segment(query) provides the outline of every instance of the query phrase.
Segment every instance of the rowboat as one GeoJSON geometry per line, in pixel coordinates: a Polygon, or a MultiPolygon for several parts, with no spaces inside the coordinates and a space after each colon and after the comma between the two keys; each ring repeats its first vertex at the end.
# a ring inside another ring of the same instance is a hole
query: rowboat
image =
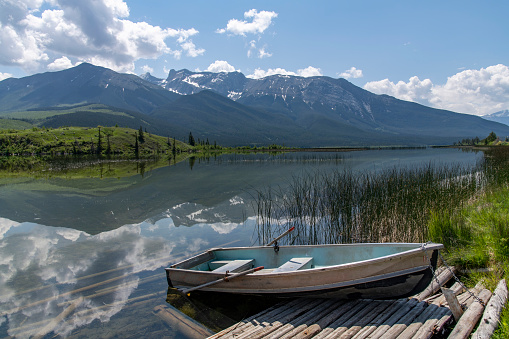
{"type": "Polygon", "coordinates": [[[366,243],[362,244],[333,244],[323,245],[277,246],[214,248],[165,268],[169,286],[174,287],[183,292],[199,289],[205,291],[285,297],[298,297],[303,296],[350,299],[368,298],[373,299],[387,299],[407,297],[418,293],[425,289],[430,283],[437,264],[438,251],[443,248],[443,244],[431,243],[366,243]]]}

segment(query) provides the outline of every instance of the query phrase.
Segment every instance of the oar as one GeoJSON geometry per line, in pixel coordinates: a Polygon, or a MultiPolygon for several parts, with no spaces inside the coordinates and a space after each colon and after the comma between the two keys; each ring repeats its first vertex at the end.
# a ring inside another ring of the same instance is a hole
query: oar
{"type": "Polygon", "coordinates": [[[280,239],[282,238],[291,232],[295,229],[295,227],[291,227],[291,228],[280,235],[273,240],[269,243],[266,245],[264,246],[270,246],[272,245],[280,239]]]}
{"type": "Polygon", "coordinates": [[[263,269],[265,267],[261,266],[259,267],[253,268],[245,271],[233,274],[229,276],[226,276],[220,279],[213,281],[197,286],[191,288],[179,290],[184,294],[188,295],[187,294],[193,291],[206,287],[225,281],[226,282],[238,277],[241,276],[249,274],[263,269]]]}

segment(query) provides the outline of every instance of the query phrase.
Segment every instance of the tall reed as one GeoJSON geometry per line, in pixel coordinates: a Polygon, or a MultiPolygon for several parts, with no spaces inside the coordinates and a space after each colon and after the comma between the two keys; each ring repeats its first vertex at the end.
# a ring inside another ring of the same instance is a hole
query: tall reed
{"type": "Polygon", "coordinates": [[[471,167],[455,166],[440,166],[430,163],[425,166],[417,168],[395,168],[384,170],[378,173],[356,173],[346,170],[338,170],[327,173],[322,172],[308,173],[292,178],[287,188],[268,188],[257,193],[258,221],[259,241],[266,243],[271,237],[294,225],[297,231],[285,242],[295,244],[346,243],[359,242],[427,242],[428,233],[427,224],[432,211],[445,211],[462,206],[465,201],[486,184],[486,178],[480,164],[471,167]]]}

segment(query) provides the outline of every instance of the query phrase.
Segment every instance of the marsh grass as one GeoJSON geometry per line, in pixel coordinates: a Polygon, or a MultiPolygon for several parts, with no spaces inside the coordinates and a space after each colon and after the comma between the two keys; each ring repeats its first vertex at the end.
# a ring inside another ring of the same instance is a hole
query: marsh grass
{"type": "Polygon", "coordinates": [[[294,226],[297,231],[290,242],[297,244],[343,243],[362,242],[423,242],[428,240],[428,220],[434,211],[448,211],[463,205],[466,200],[485,185],[485,177],[479,169],[479,165],[470,167],[456,166],[440,166],[430,163],[425,166],[417,168],[394,168],[375,173],[356,173],[346,170],[339,170],[328,173],[319,172],[291,178],[288,187],[268,188],[264,191],[259,191],[257,200],[259,236],[264,243],[272,236],[294,226]]]}
{"type": "MultiPolygon", "coordinates": [[[[469,167],[455,166],[438,166],[431,164],[415,169],[391,169],[376,173],[355,174],[347,171],[317,174],[293,178],[288,188],[269,189],[258,193],[258,222],[259,237],[265,241],[291,226],[296,226],[297,233],[287,243],[304,244],[363,242],[418,242],[431,241],[443,243],[445,247],[444,255],[449,265],[454,265],[462,272],[461,279],[467,286],[472,287],[480,280],[492,292],[502,277],[509,281],[509,146],[496,146],[484,150],[484,157],[480,162],[469,167]]],[[[509,307],[505,308],[494,338],[509,338],[509,307]]]]}

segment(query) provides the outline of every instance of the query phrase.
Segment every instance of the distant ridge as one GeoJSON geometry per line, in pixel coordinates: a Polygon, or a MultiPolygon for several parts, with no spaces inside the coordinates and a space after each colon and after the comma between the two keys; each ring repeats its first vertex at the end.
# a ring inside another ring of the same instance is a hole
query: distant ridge
{"type": "MultiPolygon", "coordinates": [[[[100,104],[123,111],[142,124],[157,127],[160,133],[185,138],[191,131],[196,138],[213,140],[224,145],[265,145],[274,143],[300,147],[387,145],[413,145],[450,144],[465,138],[484,137],[493,131],[500,136],[509,136],[509,126],[475,116],[435,109],[385,95],[376,95],[354,85],[346,80],[320,76],[306,78],[297,76],[275,75],[259,79],[251,79],[238,72],[225,73],[197,72],[186,70],[171,70],[166,79],[159,79],[147,73],[140,77],[130,74],[122,74],[86,63],[63,71],[42,73],[19,79],[7,79],[0,82],[0,116],[22,117],[27,110],[75,105],[100,104]]],[[[101,111],[95,111],[93,115],[70,115],[66,121],[73,124],[110,124],[116,121],[110,110],[109,115],[101,116],[101,111]]],[[[44,117],[56,125],[65,123],[62,117],[51,119],[46,111],[44,117]]]]}
{"type": "Polygon", "coordinates": [[[484,119],[501,123],[509,126],[509,110],[503,110],[495,113],[490,114],[482,116],[484,119]]]}

